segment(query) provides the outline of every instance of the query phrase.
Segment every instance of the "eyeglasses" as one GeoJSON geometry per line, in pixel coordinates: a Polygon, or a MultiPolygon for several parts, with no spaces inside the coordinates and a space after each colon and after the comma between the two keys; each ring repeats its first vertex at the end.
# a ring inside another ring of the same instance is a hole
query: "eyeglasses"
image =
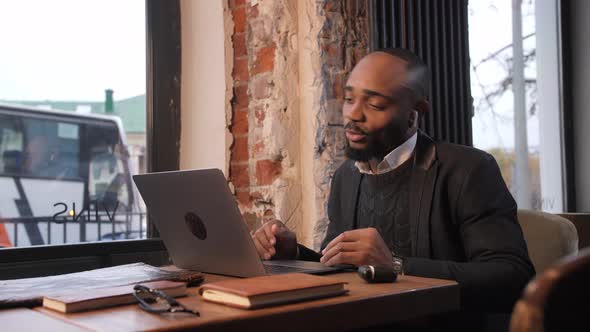
{"type": "Polygon", "coordinates": [[[142,285],[135,285],[133,295],[137,300],[141,309],[151,313],[178,313],[183,312],[192,314],[200,318],[200,312],[192,310],[185,307],[174,299],[162,291],[156,289],[152,289],[142,285]]]}

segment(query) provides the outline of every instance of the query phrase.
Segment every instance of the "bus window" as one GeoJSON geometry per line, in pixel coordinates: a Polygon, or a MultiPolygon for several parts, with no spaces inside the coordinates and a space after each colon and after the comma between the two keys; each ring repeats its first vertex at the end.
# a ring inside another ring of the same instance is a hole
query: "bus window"
{"type": "Polygon", "coordinates": [[[80,158],[80,148],[79,125],[60,121],[50,121],[38,119],[28,119],[24,118],[23,123],[24,135],[26,139],[24,154],[24,160],[22,174],[36,177],[60,179],[69,178],[79,178],[80,158]]]}
{"type": "Polygon", "coordinates": [[[128,192],[128,185],[125,174],[129,172],[126,168],[128,157],[127,152],[120,139],[117,127],[95,126],[89,125],[86,130],[88,145],[88,151],[90,151],[89,164],[89,190],[90,200],[96,200],[101,202],[105,206],[112,207],[116,204],[123,204],[128,208],[131,204],[128,192]]]}
{"type": "Polygon", "coordinates": [[[18,128],[16,119],[12,117],[0,114],[0,174],[19,174],[20,172],[23,158],[23,147],[24,145],[22,132],[18,128]]]}

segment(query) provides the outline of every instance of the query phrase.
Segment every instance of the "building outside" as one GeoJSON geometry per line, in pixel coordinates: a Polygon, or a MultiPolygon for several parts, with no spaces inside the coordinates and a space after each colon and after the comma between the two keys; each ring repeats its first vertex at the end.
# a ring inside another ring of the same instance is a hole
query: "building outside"
{"type": "Polygon", "coordinates": [[[82,101],[28,100],[24,101],[16,100],[0,100],[0,103],[24,105],[44,109],[68,111],[72,112],[110,115],[118,116],[121,119],[126,136],[127,144],[130,156],[130,174],[134,174],[145,173],[147,169],[146,160],[146,99],[145,94],[115,101],[113,97],[114,94],[112,90],[105,90],[105,101],[82,101]]]}

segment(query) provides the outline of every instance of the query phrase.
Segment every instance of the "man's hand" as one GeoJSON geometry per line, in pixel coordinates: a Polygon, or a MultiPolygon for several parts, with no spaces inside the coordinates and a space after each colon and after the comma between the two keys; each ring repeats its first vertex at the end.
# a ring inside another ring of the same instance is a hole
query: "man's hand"
{"type": "Polygon", "coordinates": [[[297,254],[297,242],[295,233],[291,231],[280,221],[274,218],[274,215],[265,213],[262,226],[251,235],[259,255],[262,259],[269,260],[272,258],[281,259],[295,259],[297,254]]]}
{"type": "Polygon", "coordinates": [[[342,264],[351,264],[356,266],[367,265],[376,265],[387,266],[392,265],[392,256],[390,251],[378,231],[374,228],[366,228],[343,232],[329,243],[322,252],[323,255],[320,262],[330,266],[342,264]]]}

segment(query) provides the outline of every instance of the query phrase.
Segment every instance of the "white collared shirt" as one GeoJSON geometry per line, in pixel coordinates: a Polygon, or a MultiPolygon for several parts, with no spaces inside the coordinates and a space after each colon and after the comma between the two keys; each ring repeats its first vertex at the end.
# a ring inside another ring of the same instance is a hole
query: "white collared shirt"
{"type": "Polygon", "coordinates": [[[373,174],[369,163],[377,161],[372,160],[368,162],[361,162],[359,161],[355,162],[355,166],[358,168],[361,173],[375,175],[383,174],[389,172],[393,170],[402,164],[410,158],[414,151],[416,145],[417,139],[417,132],[383,158],[384,159],[377,165],[377,172],[373,174]]]}

